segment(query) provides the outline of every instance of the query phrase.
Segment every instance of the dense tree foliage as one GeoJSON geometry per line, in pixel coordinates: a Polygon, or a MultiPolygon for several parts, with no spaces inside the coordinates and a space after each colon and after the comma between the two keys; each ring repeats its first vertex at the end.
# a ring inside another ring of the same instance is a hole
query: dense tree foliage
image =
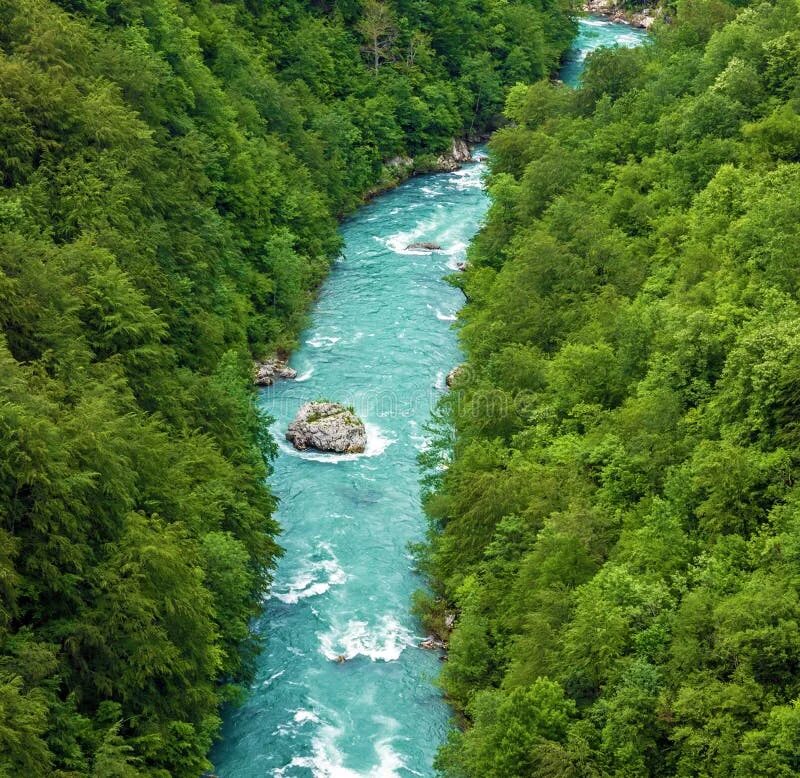
{"type": "Polygon", "coordinates": [[[800,433],[800,20],[794,0],[733,6],[720,0],[681,0],[671,26],[657,30],[653,44],[634,50],[605,50],[591,57],[581,90],[543,83],[513,89],[506,105],[511,124],[492,140],[491,211],[471,254],[471,266],[462,282],[469,301],[459,321],[468,361],[443,409],[458,431],[453,446],[444,436],[428,454],[432,538],[423,562],[434,578],[438,599],[420,603],[434,620],[450,607],[459,613],[441,683],[467,722],[440,753],[438,769],[449,778],[531,776],[791,776],[800,774],[800,433]]]}
{"type": "Polygon", "coordinates": [[[573,32],[561,3],[487,0],[304,3],[257,0],[0,0],[0,507],[0,776],[198,776],[218,725],[218,708],[247,674],[256,647],[247,626],[265,592],[276,555],[274,501],[265,485],[272,447],[248,382],[252,357],[291,347],[314,289],[340,246],[335,221],[386,175],[383,160],[397,154],[439,153],[453,136],[484,128],[500,109],[506,84],[546,75],[573,32]]]}

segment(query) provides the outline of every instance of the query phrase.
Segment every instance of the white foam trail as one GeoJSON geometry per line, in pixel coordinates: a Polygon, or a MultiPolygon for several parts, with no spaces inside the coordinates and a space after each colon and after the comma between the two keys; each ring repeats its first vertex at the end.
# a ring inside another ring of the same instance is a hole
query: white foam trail
{"type": "Polygon", "coordinates": [[[421,435],[412,435],[410,436],[415,448],[422,453],[430,449],[431,444],[431,440],[429,437],[421,435]]]}
{"type": "Polygon", "coordinates": [[[446,321],[453,322],[457,320],[457,316],[454,314],[449,314],[443,313],[438,307],[435,312],[437,319],[441,321],[446,321]]]}
{"type": "Polygon", "coordinates": [[[466,257],[468,244],[460,240],[455,240],[443,253],[448,257],[446,265],[448,269],[455,271],[463,270],[466,262],[466,257]]]}
{"type": "Polygon", "coordinates": [[[352,619],[343,627],[333,627],[326,633],[319,635],[321,653],[333,662],[343,655],[348,660],[360,655],[368,657],[371,661],[396,661],[406,647],[413,645],[412,634],[400,624],[394,616],[388,615],[382,618],[376,627],[371,628],[366,621],[352,619]]]}
{"type": "Polygon", "coordinates": [[[308,722],[319,723],[320,721],[319,717],[312,711],[302,709],[298,709],[294,714],[293,718],[294,722],[301,724],[301,723],[308,722]]]}
{"type": "Polygon", "coordinates": [[[367,443],[365,451],[361,453],[340,454],[320,452],[312,450],[300,451],[296,449],[285,439],[284,430],[276,426],[272,428],[273,436],[281,452],[288,455],[311,461],[329,464],[336,464],[363,458],[379,456],[391,445],[397,440],[387,437],[379,426],[373,423],[365,422],[365,427],[367,435],[367,443]]]}
{"type": "Polygon", "coordinates": [[[333,345],[340,341],[341,337],[331,336],[324,336],[318,335],[306,340],[307,344],[315,348],[320,348],[320,347],[333,345]]]}
{"type": "Polygon", "coordinates": [[[433,252],[430,250],[419,248],[406,248],[411,244],[418,241],[416,240],[422,236],[414,231],[396,233],[385,240],[387,247],[391,249],[394,253],[404,255],[427,255],[433,252]]]}
{"type": "Polygon", "coordinates": [[[313,778],[400,778],[399,770],[406,769],[405,761],[393,750],[389,739],[377,741],[374,746],[379,762],[363,774],[344,766],[344,755],[335,742],[343,733],[342,729],[329,725],[322,725],[312,741],[312,756],[294,757],[289,764],[274,771],[275,778],[281,778],[286,775],[286,771],[293,767],[305,768],[311,771],[313,778]]]}
{"type": "Polygon", "coordinates": [[[304,382],[308,380],[312,376],[314,372],[314,367],[311,367],[296,377],[295,382],[304,382]]]}
{"type": "Polygon", "coordinates": [[[281,670],[273,674],[261,684],[265,687],[268,686],[275,680],[283,675],[285,671],[281,670]]]}
{"type": "Polygon", "coordinates": [[[463,257],[466,255],[466,251],[468,244],[464,242],[460,241],[455,241],[449,248],[445,249],[442,253],[452,257],[453,256],[459,256],[463,257]]]}
{"type": "Polygon", "coordinates": [[[270,595],[286,604],[295,604],[301,600],[326,593],[332,586],[344,584],[347,579],[347,575],[341,567],[329,544],[322,544],[321,548],[330,558],[309,561],[301,568],[290,582],[283,586],[275,585],[270,595]]]}
{"type": "Polygon", "coordinates": [[[451,181],[458,190],[463,190],[477,188],[483,188],[483,176],[485,172],[485,166],[480,163],[470,165],[452,173],[451,181]]]}
{"type": "Polygon", "coordinates": [[[438,371],[436,377],[435,381],[434,386],[437,390],[442,390],[446,389],[446,375],[444,371],[438,371]]]}
{"type": "Polygon", "coordinates": [[[375,239],[385,245],[396,254],[405,255],[427,255],[433,252],[425,249],[411,249],[405,248],[413,243],[432,239],[431,236],[435,235],[442,225],[443,215],[419,222],[410,230],[398,232],[385,238],[375,236],[375,239]]]}

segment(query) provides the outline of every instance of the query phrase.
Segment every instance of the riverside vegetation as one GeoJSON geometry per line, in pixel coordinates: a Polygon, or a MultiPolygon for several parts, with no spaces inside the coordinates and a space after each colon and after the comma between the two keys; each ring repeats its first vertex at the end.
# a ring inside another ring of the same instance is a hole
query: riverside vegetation
{"type": "Polygon", "coordinates": [[[382,161],[399,155],[435,159],[457,137],[486,129],[501,106],[508,84],[534,81],[550,72],[575,31],[565,3],[468,0],[431,4],[423,0],[303,2],[136,0],[0,0],[0,413],[0,776],[195,776],[208,767],[206,755],[219,725],[218,709],[248,677],[257,646],[247,627],[267,588],[277,553],[274,501],[264,482],[274,448],[250,387],[252,359],[292,348],[314,290],[340,247],[336,218],[359,205],[364,193],[392,176],[382,161]]]}
{"type": "Polygon", "coordinates": [[[800,775],[800,492],[797,485],[800,445],[800,25],[797,3],[680,0],[649,46],[599,52],[590,57],[581,88],[574,92],[546,83],[513,88],[505,108],[510,125],[496,133],[491,145],[491,209],[460,279],[469,301],[459,319],[467,360],[441,410],[442,436],[425,457],[431,534],[421,562],[434,579],[435,596],[420,596],[419,608],[443,635],[446,610],[459,611],[441,684],[465,721],[440,754],[438,767],[447,778],[538,776],[771,776],[800,775]],[[451,421],[458,432],[453,446],[446,432],[451,421]]]}

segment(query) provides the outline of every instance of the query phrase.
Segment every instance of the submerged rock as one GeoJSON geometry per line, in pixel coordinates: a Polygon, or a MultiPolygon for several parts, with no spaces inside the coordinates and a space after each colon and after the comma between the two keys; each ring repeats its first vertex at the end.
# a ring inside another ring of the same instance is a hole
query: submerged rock
{"type": "Polygon", "coordinates": [[[269,386],[273,384],[275,380],[282,379],[296,379],[297,373],[294,369],[290,368],[286,362],[278,357],[254,363],[254,383],[259,386],[269,386]]]}
{"type": "Polygon", "coordinates": [[[442,248],[439,244],[432,242],[415,242],[407,245],[405,250],[421,250],[438,251],[442,248]]]}
{"type": "Polygon", "coordinates": [[[309,402],[302,406],[287,430],[286,437],[298,450],[314,449],[325,452],[344,453],[363,453],[367,443],[365,425],[351,409],[340,404],[325,401],[309,402]]]}

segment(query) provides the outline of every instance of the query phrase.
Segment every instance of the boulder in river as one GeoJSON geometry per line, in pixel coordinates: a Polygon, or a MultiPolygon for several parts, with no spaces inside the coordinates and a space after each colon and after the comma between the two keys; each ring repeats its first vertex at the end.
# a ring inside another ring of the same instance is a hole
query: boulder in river
{"type": "Polygon", "coordinates": [[[405,250],[419,250],[436,251],[440,251],[442,247],[438,244],[434,242],[415,242],[407,245],[405,250]]]}
{"type": "Polygon", "coordinates": [[[277,379],[295,379],[298,373],[293,369],[289,367],[285,361],[277,357],[254,363],[254,383],[259,386],[271,386],[277,379]]]}
{"type": "Polygon", "coordinates": [[[352,409],[337,403],[325,401],[317,401],[304,404],[287,430],[286,437],[298,450],[314,449],[325,452],[344,453],[361,453],[365,451],[367,440],[365,426],[352,409]]]}
{"type": "Polygon", "coordinates": [[[419,643],[419,647],[428,650],[444,650],[448,647],[446,643],[435,635],[431,634],[419,643]]]}

